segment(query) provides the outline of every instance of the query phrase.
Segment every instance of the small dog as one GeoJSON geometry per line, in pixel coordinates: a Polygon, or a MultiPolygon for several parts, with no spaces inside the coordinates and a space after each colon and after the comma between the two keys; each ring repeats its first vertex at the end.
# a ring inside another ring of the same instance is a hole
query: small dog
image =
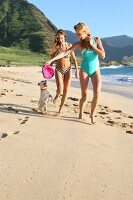
{"type": "Polygon", "coordinates": [[[53,101],[52,95],[50,93],[47,88],[47,81],[45,80],[38,83],[38,84],[40,87],[40,98],[38,104],[38,108],[42,113],[47,112],[47,105],[49,101],[53,101]]]}

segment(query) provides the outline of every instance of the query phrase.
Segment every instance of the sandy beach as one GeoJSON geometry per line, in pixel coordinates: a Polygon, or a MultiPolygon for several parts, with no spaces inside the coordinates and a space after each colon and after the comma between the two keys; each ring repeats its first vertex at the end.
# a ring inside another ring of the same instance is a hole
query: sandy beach
{"type": "MultiPolygon", "coordinates": [[[[64,107],[62,115],[58,115],[58,106],[49,101],[47,113],[43,114],[37,111],[40,94],[38,83],[43,79],[40,67],[1,67],[0,70],[0,159],[0,199],[3,200],[133,200],[133,99],[127,97],[123,95],[102,91],[96,115],[96,124],[92,125],[89,118],[90,104],[92,96],[92,91],[89,91],[89,96],[84,115],[83,121],[78,120],[78,114],[80,94],[80,88],[70,87],[68,98],[64,107]]],[[[48,89],[54,97],[56,88],[54,78],[48,81],[48,89]]],[[[132,93],[132,88],[128,87],[129,92],[132,93]]]]}

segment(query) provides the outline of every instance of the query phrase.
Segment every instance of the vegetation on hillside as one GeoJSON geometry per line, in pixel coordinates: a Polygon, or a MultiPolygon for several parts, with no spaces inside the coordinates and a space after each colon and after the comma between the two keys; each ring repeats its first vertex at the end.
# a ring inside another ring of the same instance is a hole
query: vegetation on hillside
{"type": "Polygon", "coordinates": [[[49,48],[53,40],[56,29],[56,28],[52,23],[51,21],[47,19],[43,13],[37,8],[33,5],[29,3],[25,0],[1,0],[0,7],[0,45],[3,46],[9,47],[14,46],[25,49],[29,49],[34,52],[47,53],[49,52],[49,48]]]}
{"type": "Polygon", "coordinates": [[[49,59],[49,57],[43,54],[39,53],[34,53],[29,50],[21,50],[17,48],[14,47],[10,48],[4,47],[0,47],[0,66],[19,66],[17,65],[22,66],[28,65],[31,66],[29,65],[36,66],[41,66],[45,61],[49,59]]]}

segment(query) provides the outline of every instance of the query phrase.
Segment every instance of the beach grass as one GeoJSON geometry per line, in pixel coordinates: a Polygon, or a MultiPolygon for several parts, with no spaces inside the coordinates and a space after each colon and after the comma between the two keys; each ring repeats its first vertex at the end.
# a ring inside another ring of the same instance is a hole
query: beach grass
{"type": "Polygon", "coordinates": [[[17,65],[22,66],[29,65],[27,66],[33,65],[31,66],[36,65],[34,66],[38,65],[42,65],[47,59],[48,61],[48,56],[44,54],[36,53],[34,53],[28,50],[24,50],[12,47],[13,48],[9,48],[0,46],[0,65],[14,65],[19,66],[17,65]]]}

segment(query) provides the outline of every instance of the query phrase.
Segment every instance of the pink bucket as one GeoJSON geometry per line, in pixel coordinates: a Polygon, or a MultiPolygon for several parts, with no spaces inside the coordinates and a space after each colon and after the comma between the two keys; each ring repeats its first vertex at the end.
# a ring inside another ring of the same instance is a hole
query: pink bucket
{"type": "Polygon", "coordinates": [[[42,68],[42,73],[44,77],[44,78],[49,79],[51,79],[54,75],[54,70],[52,66],[48,65],[44,65],[42,68]]]}

